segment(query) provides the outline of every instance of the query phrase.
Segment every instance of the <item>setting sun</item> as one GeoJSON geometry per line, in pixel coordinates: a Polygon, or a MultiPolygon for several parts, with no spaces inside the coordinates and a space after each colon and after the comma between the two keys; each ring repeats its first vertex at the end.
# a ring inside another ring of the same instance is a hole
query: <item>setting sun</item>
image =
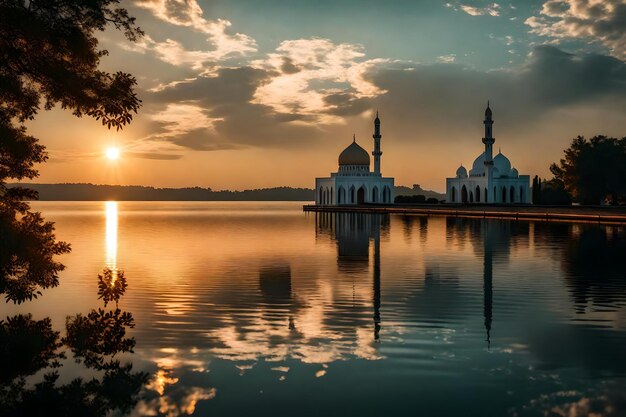
{"type": "Polygon", "coordinates": [[[113,147],[106,149],[106,157],[110,160],[115,160],[119,159],[120,154],[120,150],[117,148],[113,147]]]}

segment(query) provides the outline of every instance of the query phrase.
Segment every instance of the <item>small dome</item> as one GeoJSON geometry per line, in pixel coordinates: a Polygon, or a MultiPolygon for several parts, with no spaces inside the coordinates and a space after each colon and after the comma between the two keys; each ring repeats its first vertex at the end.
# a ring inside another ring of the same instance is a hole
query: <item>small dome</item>
{"type": "Polygon", "coordinates": [[[343,150],[339,156],[338,161],[339,165],[365,165],[369,166],[370,162],[370,158],[368,152],[366,151],[355,142],[357,141],[353,141],[348,147],[343,150]]]}
{"type": "Polygon", "coordinates": [[[510,176],[513,178],[517,178],[519,175],[519,173],[517,169],[516,168],[512,168],[510,172],[510,176]]]}
{"type": "Polygon", "coordinates": [[[473,163],[472,168],[469,173],[470,176],[480,176],[484,175],[485,169],[485,156],[484,152],[477,157],[473,163]]]}
{"type": "Polygon", "coordinates": [[[509,159],[503,154],[500,152],[493,158],[494,165],[499,171],[502,176],[508,176],[510,175],[511,167],[511,163],[509,159]]]}
{"type": "Polygon", "coordinates": [[[467,172],[466,168],[462,165],[457,169],[456,173],[456,177],[459,178],[467,178],[468,175],[467,172]]]}

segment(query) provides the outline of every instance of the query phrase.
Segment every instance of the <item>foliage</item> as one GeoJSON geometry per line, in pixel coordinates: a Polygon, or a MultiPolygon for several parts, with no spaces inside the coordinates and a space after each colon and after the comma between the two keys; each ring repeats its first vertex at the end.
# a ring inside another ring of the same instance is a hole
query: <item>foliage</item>
{"type": "Polygon", "coordinates": [[[532,192],[532,202],[536,205],[571,205],[572,201],[570,194],[566,191],[562,182],[554,178],[548,181],[544,180],[537,176],[533,177],[532,192]]]}
{"type": "Polygon", "coordinates": [[[120,297],[125,293],[127,286],[127,282],[123,271],[113,271],[109,268],[105,268],[102,274],[98,274],[98,299],[103,299],[105,307],[106,307],[108,303],[114,301],[117,308],[120,297]]]}
{"type": "Polygon", "coordinates": [[[28,314],[9,317],[5,320],[0,320],[0,386],[16,378],[32,375],[42,368],[59,366],[58,360],[65,356],[57,350],[62,346],[59,332],[53,331],[51,320],[47,318],[37,321],[32,319],[32,315],[28,314]]]}
{"type": "Polygon", "coordinates": [[[29,212],[29,205],[23,201],[37,199],[37,192],[26,188],[6,186],[8,180],[34,179],[38,174],[34,166],[47,160],[45,149],[36,138],[27,134],[25,123],[35,118],[41,106],[48,111],[56,105],[71,110],[77,118],[85,115],[93,117],[109,128],[121,128],[132,120],[141,103],[134,91],[136,80],[129,74],[119,72],[112,74],[99,69],[100,60],[108,51],[98,49],[98,42],[94,34],[103,30],[110,25],[123,32],[128,40],[133,41],[143,34],[125,9],[118,7],[120,0],[0,0],[0,237],[0,290],[10,301],[19,302],[36,297],[44,289],[58,285],[58,273],[64,267],[53,260],[53,256],[69,252],[69,244],[55,241],[53,224],[43,220],[39,214],[29,212]]]}
{"type": "Polygon", "coordinates": [[[569,148],[564,151],[565,157],[557,164],[552,164],[550,168],[556,179],[573,198],[577,202],[585,204],[598,204],[605,200],[609,200],[616,205],[620,199],[626,198],[626,137],[621,139],[611,138],[604,136],[596,136],[588,140],[581,136],[577,136],[572,142],[569,148]]]}
{"type": "Polygon", "coordinates": [[[54,260],[54,256],[69,252],[70,247],[67,243],[55,241],[53,223],[44,221],[39,213],[27,212],[18,219],[11,210],[0,204],[0,268],[0,293],[5,295],[6,300],[18,303],[35,298],[41,294],[42,289],[58,286],[58,273],[65,268],[62,264],[54,260]]]}
{"type": "MultiPolygon", "coordinates": [[[[52,321],[48,318],[35,322],[30,315],[17,315],[0,321],[0,415],[6,417],[50,415],[91,417],[129,413],[138,401],[142,388],[148,381],[149,375],[143,372],[134,372],[130,363],[122,365],[114,356],[121,352],[132,352],[136,340],[126,337],[127,328],[135,326],[132,313],[122,311],[116,306],[115,310],[93,309],[86,315],[78,314],[66,319],[66,337],[60,338],[60,333],[52,330],[52,321]],[[70,348],[77,362],[81,362],[92,371],[93,376],[87,379],[76,378],[67,383],[59,383],[59,370],[65,355],[64,348],[70,348]],[[32,385],[25,378],[47,369],[41,381],[32,385]]],[[[99,278],[99,283],[103,282],[101,277],[107,276],[107,268],[99,278]]],[[[122,291],[116,301],[123,295],[122,291]]]]}
{"type": "Polygon", "coordinates": [[[539,205],[572,205],[572,200],[571,196],[565,188],[562,182],[554,178],[548,181],[544,180],[540,183],[539,205]]]}
{"type": "Polygon", "coordinates": [[[102,309],[93,310],[85,316],[81,314],[66,319],[67,336],[62,340],[72,351],[77,361],[84,360],[86,366],[98,369],[107,369],[116,364],[110,357],[119,352],[132,352],[135,345],[135,340],[131,338],[125,338],[127,328],[134,328],[134,320],[131,313],[122,311],[118,308],[112,311],[106,311],[102,309]]]}
{"type": "Polygon", "coordinates": [[[426,198],[426,195],[397,195],[394,199],[394,203],[399,204],[438,204],[439,202],[438,198],[432,197],[426,198]]]}

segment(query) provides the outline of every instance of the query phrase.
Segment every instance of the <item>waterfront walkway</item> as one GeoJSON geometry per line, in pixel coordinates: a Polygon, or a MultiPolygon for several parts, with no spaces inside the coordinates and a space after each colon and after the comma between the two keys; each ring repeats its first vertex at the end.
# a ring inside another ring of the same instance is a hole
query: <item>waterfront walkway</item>
{"type": "Polygon", "coordinates": [[[336,206],[304,205],[302,210],[312,212],[345,212],[368,213],[386,213],[420,215],[432,215],[462,217],[505,218],[521,220],[566,221],[576,221],[606,223],[619,223],[626,224],[626,207],[596,206],[592,207],[570,206],[495,205],[459,205],[449,204],[433,205],[423,204],[401,205],[368,205],[357,206],[336,206]]]}

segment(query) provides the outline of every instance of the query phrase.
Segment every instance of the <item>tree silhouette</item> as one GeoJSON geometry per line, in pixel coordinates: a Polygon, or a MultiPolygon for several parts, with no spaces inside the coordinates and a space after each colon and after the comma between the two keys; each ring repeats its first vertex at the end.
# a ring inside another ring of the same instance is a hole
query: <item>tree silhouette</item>
{"type": "Polygon", "coordinates": [[[98,41],[94,35],[111,25],[122,32],[130,42],[144,34],[126,10],[118,7],[119,0],[0,0],[0,237],[0,291],[9,301],[20,302],[38,296],[41,290],[58,285],[58,273],[64,266],[53,260],[54,256],[69,252],[69,244],[55,241],[53,224],[45,221],[38,214],[29,212],[29,205],[23,201],[37,199],[37,193],[24,187],[6,187],[8,180],[32,179],[38,175],[34,165],[46,161],[47,157],[44,146],[26,132],[25,122],[34,119],[42,105],[46,111],[56,105],[71,110],[77,118],[85,115],[93,117],[109,128],[121,128],[129,123],[141,104],[134,90],[136,79],[124,72],[108,73],[99,68],[101,58],[109,53],[98,48],[98,41]]]}
{"type": "Polygon", "coordinates": [[[560,160],[559,164],[552,164],[550,168],[556,180],[563,184],[565,190],[569,192],[576,201],[586,204],[599,204],[602,200],[609,199],[613,204],[617,204],[620,199],[626,198],[626,137],[621,139],[611,138],[604,136],[596,136],[588,140],[581,136],[577,136],[572,142],[569,148],[564,151],[566,157],[560,160]]]}
{"type": "MultiPolygon", "coordinates": [[[[148,382],[148,373],[133,371],[131,363],[122,364],[115,358],[118,353],[134,351],[135,339],[126,337],[127,329],[135,326],[132,313],[123,311],[116,305],[115,310],[93,309],[86,315],[77,314],[66,319],[66,336],[61,338],[60,333],[53,330],[51,320],[47,318],[37,321],[29,315],[17,315],[0,321],[0,415],[6,417],[50,415],[57,416],[102,416],[114,414],[118,415],[129,413],[138,401],[142,387],[148,382]],[[72,352],[75,361],[84,365],[93,375],[90,379],[76,378],[66,384],[59,384],[59,370],[68,350],[72,352]],[[25,378],[42,371],[46,371],[39,382],[30,387],[25,378]]],[[[99,285],[106,272],[99,276],[99,285]]],[[[118,303],[124,291],[119,291],[118,303]]]]}

